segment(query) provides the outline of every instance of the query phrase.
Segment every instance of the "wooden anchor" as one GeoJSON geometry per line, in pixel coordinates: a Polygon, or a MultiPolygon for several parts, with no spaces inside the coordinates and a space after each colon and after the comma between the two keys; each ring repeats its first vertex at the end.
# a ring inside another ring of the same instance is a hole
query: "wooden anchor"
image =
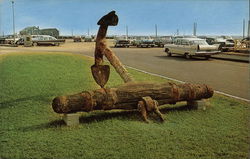
{"type": "Polygon", "coordinates": [[[87,112],[96,110],[124,109],[129,110],[136,109],[140,111],[144,121],[148,123],[147,114],[150,112],[154,112],[159,117],[161,121],[165,121],[161,113],[158,108],[160,105],[167,104],[174,104],[180,101],[186,101],[191,104],[195,101],[212,97],[214,92],[212,88],[206,85],[190,84],[176,84],[168,82],[167,83],[137,82],[134,80],[111,49],[107,46],[105,37],[107,32],[108,26],[114,26],[118,24],[118,17],[115,13],[115,11],[112,11],[101,18],[97,24],[100,25],[96,40],[95,57],[95,64],[91,68],[92,74],[95,81],[102,88],[91,91],[85,91],[77,94],[57,97],[53,100],[52,105],[53,110],[58,113],[65,114],[80,112],[82,111],[87,112]],[[124,84],[115,88],[104,88],[109,78],[110,70],[109,65],[103,65],[103,56],[105,56],[126,84],[124,84]]]}

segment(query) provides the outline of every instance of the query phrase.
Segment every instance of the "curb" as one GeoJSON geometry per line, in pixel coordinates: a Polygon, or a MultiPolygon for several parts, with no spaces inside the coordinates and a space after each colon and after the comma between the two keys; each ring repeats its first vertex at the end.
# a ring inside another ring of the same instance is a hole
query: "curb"
{"type": "Polygon", "coordinates": [[[234,55],[223,54],[219,54],[217,55],[211,56],[211,58],[215,59],[224,60],[233,61],[242,62],[249,63],[250,61],[250,57],[248,56],[234,55]]]}

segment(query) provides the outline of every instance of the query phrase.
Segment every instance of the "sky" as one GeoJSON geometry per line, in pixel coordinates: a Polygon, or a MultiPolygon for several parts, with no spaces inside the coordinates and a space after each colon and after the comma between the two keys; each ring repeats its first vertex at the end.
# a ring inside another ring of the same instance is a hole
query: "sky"
{"type": "MultiPolygon", "coordinates": [[[[28,26],[39,26],[41,29],[46,28],[58,28],[60,32],[60,35],[86,35],[89,29],[90,34],[96,34],[99,26],[95,23],[103,16],[113,10],[115,10],[119,18],[119,22],[117,26],[109,26],[108,35],[126,35],[126,26],[128,26],[128,35],[155,35],[155,24],[157,27],[158,35],[175,35],[178,29],[180,35],[191,35],[193,32],[193,23],[197,22],[197,35],[243,35],[243,19],[245,19],[247,25],[249,17],[249,0],[14,0],[15,20],[15,28],[17,32],[28,26]]],[[[11,0],[0,0],[0,35],[13,33],[13,23],[11,0]]]]}

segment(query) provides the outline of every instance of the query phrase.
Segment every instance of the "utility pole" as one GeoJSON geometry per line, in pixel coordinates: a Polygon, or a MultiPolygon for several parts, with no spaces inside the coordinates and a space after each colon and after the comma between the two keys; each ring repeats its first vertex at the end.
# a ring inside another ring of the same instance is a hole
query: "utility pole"
{"type": "Polygon", "coordinates": [[[248,37],[250,37],[250,20],[248,20],[248,37]]]}
{"type": "Polygon", "coordinates": [[[245,19],[243,19],[243,38],[245,38],[245,19]]]}
{"type": "Polygon", "coordinates": [[[155,24],[155,33],[156,39],[158,35],[157,34],[157,24],[155,24]]]}
{"type": "Polygon", "coordinates": [[[15,44],[15,23],[14,10],[14,1],[10,1],[12,2],[12,6],[13,20],[13,30],[14,42],[15,44]]]}
{"type": "Polygon", "coordinates": [[[193,35],[196,36],[197,28],[197,23],[195,21],[193,28],[193,35]]]}
{"type": "Polygon", "coordinates": [[[178,37],[179,33],[179,29],[178,28],[176,34],[178,37]]]}
{"type": "MultiPolygon", "coordinates": [[[[250,11],[249,11],[248,24],[248,37],[250,37],[250,11]]],[[[250,6],[250,0],[249,1],[249,8],[250,6]]]]}
{"type": "Polygon", "coordinates": [[[126,24],[126,40],[128,40],[128,26],[126,24]]]}

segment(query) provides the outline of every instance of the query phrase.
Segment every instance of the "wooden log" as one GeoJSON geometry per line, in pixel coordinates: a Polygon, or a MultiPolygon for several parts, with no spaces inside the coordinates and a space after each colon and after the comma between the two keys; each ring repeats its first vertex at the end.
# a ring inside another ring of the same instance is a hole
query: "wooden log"
{"type": "Polygon", "coordinates": [[[52,106],[53,110],[58,113],[72,113],[82,111],[88,112],[94,110],[99,110],[122,109],[137,109],[138,103],[144,97],[149,96],[153,99],[157,101],[159,105],[168,104],[174,104],[180,101],[190,101],[211,98],[213,95],[213,89],[206,85],[190,84],[185,84],[163,83],[158,83],[142,82],[138,83],[134,82],[130,82],[115,88],[103,88],[92,91],[86,91],[73,95],[56,97],[53,101],[52,106]]]}

